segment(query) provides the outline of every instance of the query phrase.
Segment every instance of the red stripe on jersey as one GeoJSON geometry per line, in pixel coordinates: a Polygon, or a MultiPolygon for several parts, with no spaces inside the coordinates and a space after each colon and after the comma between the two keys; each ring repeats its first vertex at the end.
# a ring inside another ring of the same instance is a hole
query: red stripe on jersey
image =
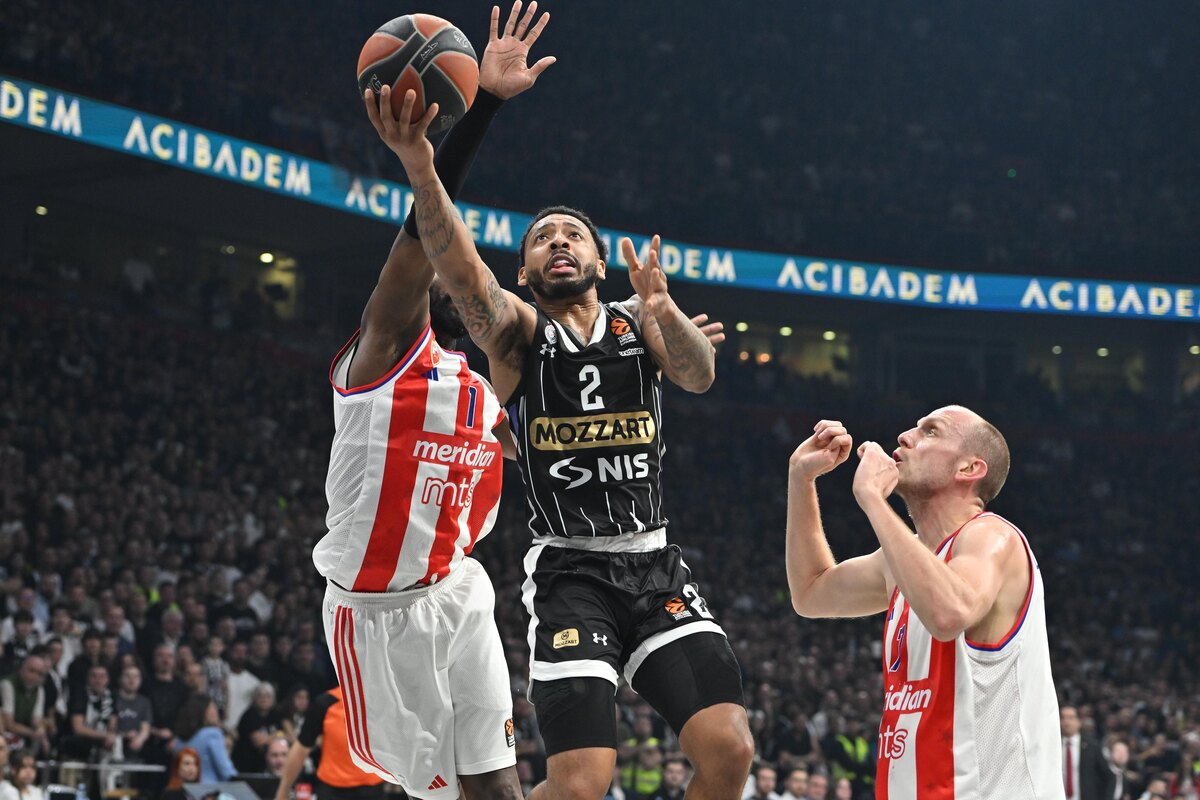
{"type": "Polygon", "coordinates": [[[376,380],[366,385],[354,387],[341,387],[336,383],[334,372],[337,366],[349,348],[358,342],[361,334],[361,330],[357,332],[338,353],[331,365],[329,375],[330,383],[339,394],[346,396],[369,391],[382,385],[405,369],[419,351],[426,347],[432,335],[429,321],[415,342],[400,360],[386,373],[376,380]]]}
{"type": "MultiPolygon", "coordinates": [[[[437,518],[434,540],[429,551],[427,572],[421,582],[427,584],[443,578],[447,575],[455,552],[459,529],[457,520],[463,510],[459,504],[443,504],[437,518]]],[[[455,420],[455,438],[478,441],[480,437],[477,431],[466,427],[466,421],[471,412],[472,397],[469,388],[473,381],[464,357],[456,376],[459,383],[458,401],[455,420]]],[[[449,465],[447,482],[459,486],[469,486],[474,471],[473,467],[455,462],[449,465]]],[[[480,427],[480,415],[477,409],[474,413],[476,429],[480,427]]],[[[476,386],[475,397],[479,402],[483,399],[480,387],[476,386]]],[[[463,497],[455,496],[461,503],[463,497]]]]}
{"type": "MultiPolygon", "coordinates": [[[[409,523],[413,492],[421,462],[401,449],[406,433],[423,430],[429,393],[429,381],[422,379],[395,383],[393,388],[392,415],[389,426],[387,451],[374,522],[365,552],[352,590],[358,592],[386,591],[396,569],[409,523]]],[[[419,357],[414,367],[419,372],[432,368],[427,349],[419,357]]]]}
{"type": "Polygon", "coordinates": [[[352,677],[349,672],[344,641],[344,633],[348,612],[344,607],[338,606],[335,613],[334,648],[334,661],[339,683],[344,689],[344,700],[346,707],[345,719],[347,734],[347,741],[350,749],[366,763],[366,758],[360,747],[357,725],[357,719],[354,713],[354,694],[351,688],[352,677]]]}
{"type": "Polygon", "coordinates": [[[394,779],[390,772],[383,768],[373,756],[370,744],[369,731],[366,720],[365,699],[362,687],[362,680],[354,644],[354,627],[351,623],[347,628],[348,649],[353,669],[354,689],[357,699],[357,705],[356,716],[361,727],[362,745],[366,755],[366,761],[394,779]]]}
{"type": "Polygon", "coordinates": [[[935,639],[931,641],[929,685],[933,692],[929,709],[922,714],[916,734],[916,775],[918,800],[953,800],[955,794],[954,771],[954,743],[956,646],[954,641],[943,642],[935,639]]]}

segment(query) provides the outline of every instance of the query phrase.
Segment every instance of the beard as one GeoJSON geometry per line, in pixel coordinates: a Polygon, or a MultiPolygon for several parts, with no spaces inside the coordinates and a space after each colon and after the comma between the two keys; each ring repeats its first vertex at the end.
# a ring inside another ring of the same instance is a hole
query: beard
{"type": "Polygon", "coordinates": [[[560,300],[583,295],[598,284],[600,280],[596,262],[581,267],[581,273],[578,277],[567,280],[547,282],[543,274],[539,272],[531,273],[537,277],[528,281],[531,291],[543,298],[553,300],[560,300]]]}

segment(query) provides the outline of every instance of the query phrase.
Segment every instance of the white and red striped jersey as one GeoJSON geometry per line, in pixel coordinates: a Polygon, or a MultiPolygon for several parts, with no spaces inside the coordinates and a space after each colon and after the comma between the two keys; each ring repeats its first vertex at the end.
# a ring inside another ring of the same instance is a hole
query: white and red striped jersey
{"type": "MultiPolygon", "coordinates": [[[[883,659],[885,698],[879,736],[876,788],[876,800],[1060,800],[1064,798],[1057,699],[1051,673],[1042,581],[1036,559],[1024,535],[1012,525],[1020,536],[1030,563],[1031,582],[1022,611],[1007,634],[998,643],[973,643],[963,632],[951,641],[936,641],[896,587],[886,617],[883,659]]],[[[958,529],[941,544],[935,553],[946,562],[951,560],[958,529]]]]}
{"type": "Polygon", "coordinates": [[[348,591],[370,592],[398,591],[416,585],[429,585],[445,577],[493,526],[502,484],[502,452],[493,430],[506,416],[488,382],[469,369],[465,356],[439,347],[428,324],[416,343],[388,374],[366,386],[346,388],[349,366],[358,342],[357,334],[337,356],[330,371],[334,402],[335,429],[326,484],[328,533],[317,543],[312,556],[319,573],[348,591]]]}

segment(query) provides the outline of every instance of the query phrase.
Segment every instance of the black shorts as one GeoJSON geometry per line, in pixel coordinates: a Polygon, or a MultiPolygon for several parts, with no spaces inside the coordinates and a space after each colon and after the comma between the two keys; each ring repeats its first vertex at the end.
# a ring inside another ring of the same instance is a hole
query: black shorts
{"type": "Polygon", "coordinates": [[[645,553],[610,553],[535,544],[525,558],[526,579],[522,598],[530,618],[531,659],[530,680],[538,681],[583,677],[603,678],[616,686],[622,673],[632,685],[634,674],[650,654],[666,644],[692,634],[706,632],[723,633],[698,590],[677,546],[671,545],[645,553]]]}

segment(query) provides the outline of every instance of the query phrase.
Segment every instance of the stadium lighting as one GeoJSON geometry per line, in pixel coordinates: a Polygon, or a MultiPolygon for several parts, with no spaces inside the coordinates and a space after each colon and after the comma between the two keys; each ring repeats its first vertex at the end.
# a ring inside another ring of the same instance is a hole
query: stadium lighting
{"type": "Polygon", "coordinates": [[[48,208],[43,205],[39,205],[35,207],[35,213],[39,216],[46,216],[48,213],[48,208]]]}
{"type": "Polygon", "coordinates": [[[739,361],[748,361],[750,357],[749,351],[741,351],[739,354],[739,361]]]}
{"type": "Polygon", "coordinates": [[[259,257],[260,262],[267,264],[272,263],[275,259],[274,255],[270,252],[262,252],[259,257]]]}
{"type": "Polygon", "coordinates": [[[745,322],[738,322],[735,327],[738,332],[747,332],[749,325],[745,322]]]}
{"type": "Polygon", "coordinates": [[[235,246],[227,244],[221,247],[221,251],[223,254],[230,255],[235,254],[236,250],[235,246]]]}
{"type": "Polygon", "coordinates": [[[1063,348],[1059,345],[1055,345],[1051,347],[1051,352],[1055,355],[1059,355],[1063,352],[1063,348]]]}
{"type": "Polygon", "coordinates": [[[1193,355],[1200,355],[1200,345],[1193,345],[1189,347],[1189,353],[1193,355]]]}
{"type": "Polygon", "coordinates": [[[1017,172],[1015,168],[1010,168],[1007,172],[1007,177],[1010,179],[1016,178],[1017,172]]]}
{"type": "Polygon", "coordinates": [[[771,359],[771,354],[764,352],[758,354],[757,360],[759,364],[764,364],[768,363],[771,359]]]}
{"type": "Polygon", "coordinates": [[[780,335],[784,337],[788,337],[792,335],[793,331],[792,327],[786,326],[782,326],[779,330],[780,335]]]}
{"type": "Polygon", "coordinates": [[[827,330],[823,332],[822,337],[824,341],[834,341],[837,336],[836,332],[831,330],[827,330]]]}
{"type": "Polygon", "coordinates": [[[1103,358],[1108,357],[1109,353],[1109,349],[1105,347],[1099,347],[1096,352],[1099,357],[1103,358]]]}

